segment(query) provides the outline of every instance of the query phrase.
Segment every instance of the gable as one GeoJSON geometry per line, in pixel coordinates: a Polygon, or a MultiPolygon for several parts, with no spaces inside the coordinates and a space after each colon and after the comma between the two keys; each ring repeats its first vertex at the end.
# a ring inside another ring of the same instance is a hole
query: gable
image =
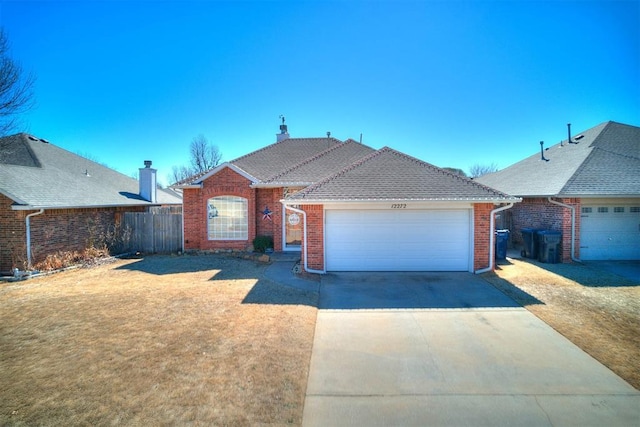
{"type": "Polygon", "coordinates": [[[233,164],[228,162],[226,162],[212,169],[206,173],[197,177],[193,177],[188,180],[190,183],[175,185],[176,188],[189,188],[193,187],[200,188],[204,182],[210,180],[214,177],[217,179],[225,179],[222,177],[215,177],[223,172],[223,176],[230,172],[235,174],[252,183],[257,181],[257,179],[245,171],[233,164]]]}
{"type": "Polygon", "coordinates": [[[253,182],[250,176],[232,165],[225,164],[217,168],[215,173],[213,173],[202,179],[201,186],[205,192],[215,191],[216,194],[236,194],[245,193],[253,182]]]}

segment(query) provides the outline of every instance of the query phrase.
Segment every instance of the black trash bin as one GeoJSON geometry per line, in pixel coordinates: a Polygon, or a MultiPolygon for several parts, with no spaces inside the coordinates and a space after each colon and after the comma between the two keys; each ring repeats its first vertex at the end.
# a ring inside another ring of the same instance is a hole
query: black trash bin
{"type": "Polygon", "coordinates": [[[545,263],[558,263],[560,260],[560,249],[562,236],[561,232],[549,230],[542,230],[537,233],[539,240],[539,252],[538,261],[545,263]]]}
{"type": "Polygon", "coordinates": [[[502,230],[495,230],[495,260],[506,260],[508,242],[510,230],[504,229],[502,230]]]}
{"type": "Polygon", "coordinates": [[[522,228],[521,231],[524,243],[524,248],[521,254],[524,257],[530,258],[537,259],[538,255],[538,243],[539,241],[536,233],[540,230],[531,228],[522,228]]]}

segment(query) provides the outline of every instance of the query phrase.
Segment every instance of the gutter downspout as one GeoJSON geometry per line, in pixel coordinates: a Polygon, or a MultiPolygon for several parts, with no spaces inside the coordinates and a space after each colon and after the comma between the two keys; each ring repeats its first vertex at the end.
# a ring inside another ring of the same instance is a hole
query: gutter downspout
{"type": "Polygon", "coordinates": [[[25,219],[26,225],[26,240],[27,262],[27,269],[31,269],[32,265],[31,248],[31,237],[30,218],[44,213],[44,209],[40,209],[38,212],[34,212],[27,215],[25,219]]]}
{"type": "Polygon", "coordinates": [[[320,274],[324,274],[327,272],[323,270],[316,270],[308,268],[307,255],[308,254],[307,249],[307,222],[306,213],[302,210],[294,208],[285,204],[283,204],[285,208],[292,211],[303,215],[303,225],[304,247],[304,257],[303,262],[305,271],[309,273],[320,274]]]}
{"type": "Polygon", "coordinates": [[[575,229],[575,207],[570,205],[566,204],[553,200],[551,196],[546,199],[551,203],[571,210],[571,251],[570,256],[572,261],[582,263],[582,261],[575,257],[575,240],[576,236],[575,229]]]}
{"type": "Polygon", "coordinates": [[[513,207],[514,203],[512,202],[507,205],[499,207],[491,211],[490,216],[490,229],[489,252],[489,266],[486,268],[477,270],[473,273],[477,274],[481,274],[493,270],[494,262],[494,235],[495,221],[494,217],[496,213],[513,207]]]}

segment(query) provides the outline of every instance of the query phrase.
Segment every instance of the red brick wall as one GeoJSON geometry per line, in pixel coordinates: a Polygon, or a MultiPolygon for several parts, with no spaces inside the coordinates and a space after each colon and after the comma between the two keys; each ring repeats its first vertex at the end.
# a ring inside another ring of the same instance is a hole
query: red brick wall
{"type": "Polygon", "coordinates": [[[473,265],[474,271],[485,268],[489,266],[490,225],[490,214],[495,207],[492,203],[474,204],[473,216],[474,214],[474,260],[473,265]]]}
{"type": "MultiPolygon", "coordinates": [[[[97,246],[105,243],[104,233],[120,221],[122,213],[129,211],[144,211],[146,207],[126,208],[65,209],[46,210],[43,214],[31,217],[31,251],[33,264],[43,260],[47,255],[62,251],[82,251],[93,244],[97,246]]],[[[10,207],[13,202],[0,194],[0,271],[7,272],[16,267],[22,269],[27,268],[26,239],[26,216],[37,211],[12,211],[10,207]]]]}
{"type": "Polygon", "coordinates": [[[283,188],[274,188],[272,189],[256,189],[256,235],[272,236],[274,243],[274,250],[278,251],[282,251],[282,214],[283,208],[280,201],[283,197],[283,188]],[[262,212],[267,206],[272,211],[271,220],[263,220],[263,216],[262,212]]]}
{"type": "MultiPolygon", "coordinates": [[[[307,264],[308,268],[316,270],[324,270],[325,266],[324,253],[324,209],[323,205],[304,205],[300,208],[305,211],[307,223],[307,251],[308,249],[307,264]]],[[[304,260],[304,242],[303,240],[301,257],[302,256],[304,260]]]]}
{"type": "Polygon", "coordinates": [[[8,272],[13,268],[17,266],[23,268],[23,264],[17,265],[17,263],[26,259],[26,239],[25,212],[11,210],[12,200],[0,194],[0,272],[8,272]]]}
{"type": "Polygon", "coordinates": [[[183,203],[185,250],[207,250],[224,249],[245,250],[250,246],[256,235],[256,190],[250,188],[251,181],[229,168],[223,168],[219,172],[205,180],[201,189],[183,189],[183,203]],[[209,240],[207,226],[207,202],[210,198],[224,195],[242,197],[248,199],[248,240],[209,240]]]}
{"type": "MultiPolygon", "coordinates": [[[[526,228],[544,229],[558,231],[562,232],[562,241],[561,245],[562,257],[562,262],[571,262],[571,210],[551,203],[545,198],[524,198],[522,202],[514,205],[512,212],[513,230],[511,230],[511,237],[514,244],[519,246],[523,244],[521,229],[526,228]]],[[[562,203],[574,206],[576,210],[576,229],[575,256],[579,257],[580,216],[581,202],[580,198],[568,198],[566,199],[553,199],[562,203]]]]}

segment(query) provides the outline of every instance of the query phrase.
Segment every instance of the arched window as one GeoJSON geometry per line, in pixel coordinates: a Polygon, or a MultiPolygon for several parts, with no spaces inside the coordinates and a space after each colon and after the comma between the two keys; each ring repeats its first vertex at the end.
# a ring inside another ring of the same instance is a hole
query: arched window
{"type": "Polygon", "coordinates": [[[207,203],[208,217],[208,236],[209,240],[248,240],[248,202],[245,198],[233,196],[220,196],[209,199],[207,203]]]}

